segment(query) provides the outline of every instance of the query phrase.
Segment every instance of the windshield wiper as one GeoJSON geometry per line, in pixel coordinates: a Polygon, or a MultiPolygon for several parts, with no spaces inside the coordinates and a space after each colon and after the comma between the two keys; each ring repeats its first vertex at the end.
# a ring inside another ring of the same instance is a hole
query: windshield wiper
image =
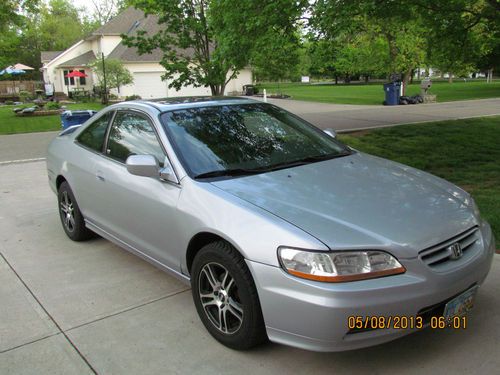
{"type": "Polygon", "coordinates": [[[310,156],[297,160],[284,162],[275,164],[265,169],[265,171],[270,171],[282,169],[297,166],[304,165],[320,161],[351,155],[351,152],[344,152],[336,154],[327,154],[314,156],[310,156]]]}
{"type": "Polygon", "coordinates": [[[218,170],[207,172],[202,173],[194,176],[194,179],[199,179],[216,177],[229,176],[240,176],[249,175],[272,171],[286,168],[308,164],[315,162],[336,158],[344,156],[351,155],[351,152],[345,152],[337,154],[327,154],[307,157],[297,160],[278,163],[268,167],[262,167],[254,169],[235,168],[233,169],[218,170]]]}
{"type": "Polygon", "coordinates": [[[205,172],[194,176],[194,179],[217,177],[226,176],[237,176],[250,175],[260,173],[261,173],[265,170],[259,169],[251,169],[235,168],[233,169],[218,170],[207,172],[205,172]]]}

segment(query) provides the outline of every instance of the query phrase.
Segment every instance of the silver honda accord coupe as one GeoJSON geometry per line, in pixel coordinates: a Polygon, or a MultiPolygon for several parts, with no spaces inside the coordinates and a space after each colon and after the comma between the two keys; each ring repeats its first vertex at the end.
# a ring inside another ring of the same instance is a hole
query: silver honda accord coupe
{"type": "Polygon", "coordinates": [[[296,116],[276,106],[253,100],[234,98],[180,98],[154,102],[127,102],[109,106],[83,124],[63,131],[49,146],[47,160],[49,184],[58,197],[58,207],[63,229],[71,240],[81,241],[98,234],[192,285],[193,300],[202,322],[213,337],[230,348],[247,349],[267,340],[314,351],[340,351],[383,343],[432,325],[461,324],[491,266],[495,245],[490,226],[481,217],[471,196],[453,184],[414,168],[358,152],[296,116]]]}

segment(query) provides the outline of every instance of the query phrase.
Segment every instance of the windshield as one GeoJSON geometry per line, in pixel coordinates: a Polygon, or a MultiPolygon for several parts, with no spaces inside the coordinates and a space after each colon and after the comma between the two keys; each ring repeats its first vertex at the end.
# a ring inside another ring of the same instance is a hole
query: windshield
{"type": "Polygon", "coordinates": [[[316,128],[286,111],[272,105],[261,103],[250,104],[211,106],[170,111],[162,114],[162,122],[184,166],[191,177],[198,178],[256,173],[328,159],[349,154],[349,150],[343,145],[316,128]]]}

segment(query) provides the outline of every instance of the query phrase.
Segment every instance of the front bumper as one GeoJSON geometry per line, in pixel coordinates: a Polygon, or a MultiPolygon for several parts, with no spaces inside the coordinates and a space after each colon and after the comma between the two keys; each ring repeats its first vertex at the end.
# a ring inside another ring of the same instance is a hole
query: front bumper
{"type": "Polygon", "coordinates": [[[297,278],[288,274],[280,268],[246,260],[252,273],[257,287],[268,336],[271,341],[313,351],[341,351],[365,347],[387,342],[416,331],[418,329],[380,329],[354,333],[349,333],[348,320],[350,316],[371,316],[414,317],[424,308],[441,303],[474,285],[481,285],[489,272],[495,250],[495,242],[489,224],[485,223],[480,226],[482,251],[460,268],[448,273],[435,273],[418,258],[400,260],[408,271],[404,274],[354,282],[332,284],[316,282],[297,278]]]}

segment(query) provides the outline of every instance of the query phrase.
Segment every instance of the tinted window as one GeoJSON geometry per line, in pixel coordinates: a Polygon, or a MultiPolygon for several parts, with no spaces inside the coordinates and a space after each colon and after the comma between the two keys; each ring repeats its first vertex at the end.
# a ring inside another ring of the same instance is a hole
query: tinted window
{"type": "Polygon", "coordinates": [[[99,118],[90,125],[78,136],[77,141],[81,144],[96,151],[101,152],[103,147],[106,131],[108,124],[113,112],[108,112],[99,118]]]}
{"type": "Polygon", "coordinates": [[[302,120],[283,110],[267,104],[246,104],[244,105],[232,105],[214,106],[171,111],[162,115],[163,124],[177,149],[187,170],[194,176],[210,172],[237,169],[255,169],[259,170],[276,167],[310,158],[334,157],[348,152],[345,146],[302,120]]]}
{"type": "Polygon", "coordinates": [[[118,112],[113,123],[110,131],[107,149],[107,154],[118,161],[125,162],[129,155],[140,155],[147,154],[155,156],[162,166],[165,156],[159,143],[152,125],[145,117],[131,112],[118,112]]]}

